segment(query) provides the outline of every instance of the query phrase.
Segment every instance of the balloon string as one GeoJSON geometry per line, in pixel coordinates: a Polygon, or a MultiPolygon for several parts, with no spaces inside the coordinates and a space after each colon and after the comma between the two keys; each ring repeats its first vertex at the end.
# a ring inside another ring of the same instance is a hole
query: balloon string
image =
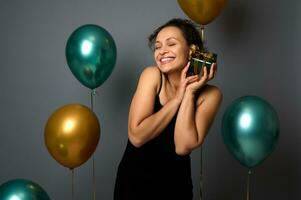
{"type": "Polygon", "coordinates": [[[247,182],[247,200],[250,200],[250,183],[251,179],[250,181],[251,177],[251,170],[248,171],[247,182]]]}
{"type": "Polygon", "coordinates": [[[96,188],[95,173],[95,163],[94,154],[93,157],[93,200],[96,200],[96,188]]]}
{"type": "Polygon", "coordinates": [[[205,26],[203,25],[201,25],[201,38],[203,45],[204,43],[204,32],[205,26]]]}
{"type": "Polygon", "coordinates": [[[74,200],[74,169],[71,169],[72,177],[72,182],[71,186],[72,192],[72,200],[74,200]]]}
{"type": "Polygon", "coordinates": [[[95,90],[91,90],[90,101],[91,110],[93,111],[94,108],[93,103],[94,105],[93,98],[94,94],[95,96],[95,90]]]}
{"type": "MultiPolygon", "coordinates": [[[[93,185],[92,183],[93,191],[93,200],[96,200],[96,185],[95,170],[95,158],[93,154],[92,163],[92,179],[93,185]]],[[[91,91],[91,109],[93,112],[94,108],[94,105],[93,96],[96,95],[96,90],[94,89],[92,90],[91,91]]]]}
{"type": "Polygon", "coordinates": [[[200,200],[203,200],[203,195],[202,197],[203,193],[203,149],[201,146],[200,153],[200,200]]]}

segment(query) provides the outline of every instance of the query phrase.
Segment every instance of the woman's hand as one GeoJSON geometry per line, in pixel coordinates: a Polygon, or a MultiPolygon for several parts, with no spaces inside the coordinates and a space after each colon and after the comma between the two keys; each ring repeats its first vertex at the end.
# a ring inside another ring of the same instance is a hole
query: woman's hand
{"type": "Polygon", "coordinates": [[[197,81],[198,79],[198,75],[195,75],[186,77],[187,73],[190,63],[189,61],[186,66],[183,69],[181,73],[181,77],[180,84],[175,97],[179,103],[181,103],[185,93],[188,85],[192,83],[197,81]]]}
{"type": "Polygon", "coordinates": [[[214,78],[217,70],[217,64],[215,63],[213,63],[210,68],[210,72],[207,71],[207,67],[203,67],[203,72],[201,77],[199,78],[197,75],[197,79],[193,81],[192,81],[187,85],[186,90],[188,92],[194,94],[201,88],[205,85],[206,85],[206,83],[214,78]]]}

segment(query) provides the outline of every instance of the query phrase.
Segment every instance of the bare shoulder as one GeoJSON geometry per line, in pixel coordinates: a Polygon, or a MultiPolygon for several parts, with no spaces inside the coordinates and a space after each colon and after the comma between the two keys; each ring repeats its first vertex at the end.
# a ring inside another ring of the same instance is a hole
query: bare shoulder
{"type": "Polygon", "coordinates": [[[209,96],[207,95],[212,96],[220,97],[221,99],[222,95],[222,92],[217,86],[211,85],[207,85],[204,89],[204,95],[209,96]]]}
{"type": "Polygon", "coordinates": [[[219,104],[222,100],[223,96],[222,92],[217,86],[211,85],[206,85],[201,92],[197,100],[197,105],[199,105],[203,103],[204,101],[208,100],[212,102],[213,101],[219,104]]]}
{"type": "Polygon", "coordinates": [[[160,85],[161,79],[161,73],[157,66],[147,66],[142,72],[140,76],[139,83],[140,84],[144,84],[142,85],[147,86],[156,87],[156,89],[158,89],[160,85]]]}
{"type": "Polygon", "coordinates": [[[141,74],[142,77],[142,75],[145,76],[156,76],[160,74],[160,71],[158,67],[154,66],[148,66],[146,67],[145,67],[141,74]]]}

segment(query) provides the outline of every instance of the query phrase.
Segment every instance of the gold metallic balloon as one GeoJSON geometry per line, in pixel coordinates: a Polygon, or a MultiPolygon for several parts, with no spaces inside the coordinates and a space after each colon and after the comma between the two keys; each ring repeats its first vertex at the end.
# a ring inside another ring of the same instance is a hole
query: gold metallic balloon
{"type": "Polygon", "coordinates": [[[88,160],[95,150],[99,141],[100,135],[100,126],[96,115],[87,107],[80,104],[70,104],[62,107],[56,110],[50,117],[47,122],[45,129],[45,142],[48,150],[52,157],[58,162],[64,166],[72,169],[79,166],[88,160]]]}
{"type": "Polygon", "coordinates": [[[220,14],[224,7],[226,2],[226,0],[178,0],[178,3],[183,11],[184,11],[186,15],[197,23],[203,25],[209,24],[212,21],[220,14]]]}

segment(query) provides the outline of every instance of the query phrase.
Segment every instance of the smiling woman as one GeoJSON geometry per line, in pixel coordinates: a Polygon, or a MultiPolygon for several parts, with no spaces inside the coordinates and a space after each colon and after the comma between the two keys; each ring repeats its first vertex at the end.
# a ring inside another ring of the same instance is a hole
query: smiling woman
{"type": "Polygon", "coordinates": [[[190,45],[197,45],[201,50],[203,47],[200,36],[195,26],[190,21],[181,19],[173,19],[156,30],[149,38],[149,44],[154,50],[154,57],[157,66],[147,67],[140,76],[139,82],[130,107],[128,126],[128,143],[123,157],[119,166],[116,180],[114,198],[116,200],[148,200],[161,199],[188,200],[193,198],[190,159],[190,153],[202,144],[218,110],[222,97],[220,90],[216,87],[206,83],[214,78],[217,64],[213,63],[209,72],[205,67],[202,76],[195,75],[187,76],[191,51],[190,45]]]}
{"type": "Polygon", "coordinates": [[[165,28],[161,31],[158,33],[157,38],[155,43],[155,47],[154,56],[156,63],[159,68],[161,72],[166,73],[176,72],[177,71],[182,70],[183,66],[185,66],[189,57],[189,47],[186,43],[185,39],[182,35],[181,30],[176,27],[174,27],[170,26],[165,28]]]}

